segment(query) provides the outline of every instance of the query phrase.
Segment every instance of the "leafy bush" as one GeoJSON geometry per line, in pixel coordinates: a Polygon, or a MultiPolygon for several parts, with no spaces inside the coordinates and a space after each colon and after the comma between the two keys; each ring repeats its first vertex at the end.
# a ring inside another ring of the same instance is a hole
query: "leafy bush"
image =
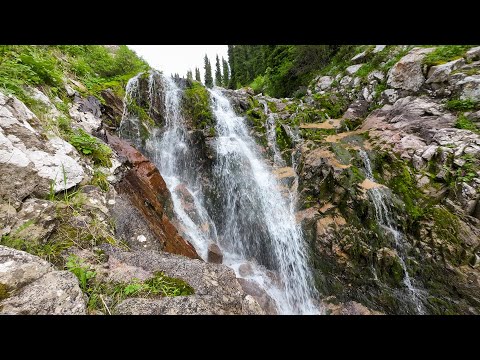
{"type": "Polygon", "coordinates": [[[80,285],[81,289],[85,292],[87,291],[88,283],[89,280],[95,278],[97,272],[90,270],[89,266],[85,265],[81,259],[74,255],[70,255],[68,259],[67,258],[66,268],[74,274],[78,278],[80,285]]]}
{"type": "Polygon", "coordinates": [[[97,139],[93,137],[81,129],[77,129],[68,136],[68,141],[80,152],[85,155],[88,155],[92,157],[94,164],[95,164],[107,167],[112,167],[111,158],[112,150],[107,146],[103,144],[97,139]]]}
{"type": "Polygon", "coordinates": [[[255,94],[257,94],[263,92],[265,89],[265,76],[259,75],[254,80],[250,85],[250,87],[254,90],[255,94]]]}

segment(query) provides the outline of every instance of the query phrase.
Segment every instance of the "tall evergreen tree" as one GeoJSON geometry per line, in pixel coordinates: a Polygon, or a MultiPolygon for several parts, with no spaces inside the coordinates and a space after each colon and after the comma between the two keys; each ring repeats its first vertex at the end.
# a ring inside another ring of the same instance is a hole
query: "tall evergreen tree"
{"type": "Polygon", "coordinates": [[[186,76],[188,80],[193,80],[193,75],[191,70],[189,70],[188,69],[187,74],[186,76]]]}
{"type": "Polygon", "coordinates": [[[223,75],[223,79],[222,83],[225,88],[228,88],[230,80],[229,79],[229,70],[227,61],[222,57],[223,75]]]}
{"type": "Polygon", "coordinates": [[[205,54],[204,62],[205,76],[205,86],[211,88],[213,87],[213,83],[212,70],[210,62],[207,56],[207,54],[205,54]]]}
{"type": "Polygon", "coordinates": [[[201,76],[199,68],[195,68],[195,80],[199,82],[201,82],[201,76]]]}
{"type": "Polygon", "coordinates": [[[222,86],[222,74],[220,66],[220,63],[219,58],[217,53],[216,59],[216,63],[215,78],[215,85],[218,86],[222,86]]]}
{"type": "Polygon", "coordinates": [[[236,83],[236,78],[235,74],[236,70],[234,64],[235,64],[234,59],[234,46],[232,45],[228,45],[228,59],[230,70],[230,76],[229,83],[228,87],[231,89],[235,89],[236,83]]]}

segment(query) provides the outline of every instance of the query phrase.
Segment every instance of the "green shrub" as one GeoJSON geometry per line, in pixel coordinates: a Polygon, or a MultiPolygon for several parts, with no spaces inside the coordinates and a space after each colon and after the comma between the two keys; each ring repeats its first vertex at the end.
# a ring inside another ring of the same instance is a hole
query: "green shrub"
{"type": "Polygon", "coordinates": [[[82,129],[77,129],[68,136],[68,141],[80,152],[85,155],[91,156],[93,160],[94,164],[107,167],[112,167],[111,158],[112,150],[107,146],[103,144],[97,139],[87,133],[82,129]]]}
{"type": "Polygon", "coordinates": [[[447,109],[453,111],[468,111],[476,109],[479,105],[475,100],[471,99],[459,100],[461,99],[451,99],[446,102],[445,107],[447,109]]]}
{"type": "Polygon", "coordinates": [[[265,91],[265,76],[259,75],[254,80],[250,85],[250,87],[254,90],[255,94],[257,94],[265,91]]]}
{"type": "Polygon", "coordinates": [[[71,272],[78,278],[80,285],[81,289],[85,292],[87,291],[88,281],[96,277],[96,272],[91,270],[89,266],[85,265],[85,264],[81,259],[74,255],[70,255],[67,260],[66,266],[67,270],[71,272]]]}

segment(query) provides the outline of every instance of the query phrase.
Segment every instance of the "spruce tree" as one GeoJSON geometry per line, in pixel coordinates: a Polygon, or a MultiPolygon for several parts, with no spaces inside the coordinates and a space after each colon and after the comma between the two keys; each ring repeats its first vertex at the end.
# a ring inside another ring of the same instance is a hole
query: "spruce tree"
{"type": "Polygon", "coordinates": [[[213,87],[213,83],[212,70],[210,62],[207,56],[207,54],[205,54],[204,62],[205,62],[204,66],[205,72],[205,86],[209,88],[211,88],[213,87]]]}
{"type": "Polygon", "coordinates": [[[223,75],[223,79],[222,83],[225,88],[228,88],[229,86],[229,70],[227,61],[222,57],[223,75]]]}
{"type": "Polygon", "coordinates": [[[222,73],[220,67],[220,63],[219,58],[217,53],[216,59],[216,63],[215,78],[215,85],[218,86],[222,86],[222,73]]]}
{"type": "Polygon", "coordinates": [[[193,75],[191,70],[188,70],[187,73],[186,78],[191,81],[192,79],[193,81],[193,75]]]}
{"type": "Polygon", "coordinates": [[[195,80],[199,82],[201,82],[201,76],[199,68],[195,68],[195,80]]]}
{"type": "Polygon", "coordinates": [[[233,52],[234,46],[232,45],[228,45],[228,59],[230,70],[229,88],[231,89],[235,89],[236,81],[235,71],[234,50],[233,52]]]}

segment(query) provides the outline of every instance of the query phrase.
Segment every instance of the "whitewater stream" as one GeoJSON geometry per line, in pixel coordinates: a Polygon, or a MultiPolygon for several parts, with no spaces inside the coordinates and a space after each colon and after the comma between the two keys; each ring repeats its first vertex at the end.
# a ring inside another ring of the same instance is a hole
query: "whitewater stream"
{"type": "MultiPolygon", "coordinates": [[[[181,224],[180,230],[196,249],[199,255],[206,261],[208,246],[211,242],[216,243],[222,251],[224,264],[232,268],[238,276],[255,283],[273,299],[279,314],[318,314],[323,312],[314,300],[318,297],[309,268],[305,245],[300,226],[295,220],[294,194],[282,196],[280,184],[272,173],[273,169],[261,154],[245,123],[245,118],[236,115],[228,99],[219,88],[209,89],[211,107],[215,118],[215,138],[212,144],[216,154],[210,180],[218,197],[214,208],[209,202],[196,171],[197,161],[195,151],[190,145],[190,135],[181,112],[182,91],[171,78],[162,76],[162,84],[157,84],[153,72],[149,78],[149,93],[151,104],[156,91],[163,91],[165,126],[161,129],[153,129],[145,143],[141,146],[139,121],[127,109],[124,113],[120,134],[134,141],[158,167],[172,195],[175,213],[181,224]],[[186,200],[195,206],[185,206],[186,200]]],[[[137,76],[129,81],[126,90],[125,104],[139,96],[137,76]]],[[[269,128],[269,141],[274,141],[274,125],[266,124],[269,128]]],[[[285,164],[276,153],[275,163],[285,164]]]]}

